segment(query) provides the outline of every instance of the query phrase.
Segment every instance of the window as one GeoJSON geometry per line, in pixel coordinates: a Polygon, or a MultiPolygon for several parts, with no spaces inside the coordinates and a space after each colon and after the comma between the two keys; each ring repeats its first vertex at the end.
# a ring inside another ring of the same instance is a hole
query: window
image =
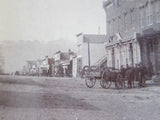
{"type": "Polygon", "coordinates": [[[120,3],[119,0],[116,0],[117,6],[118,7],[120,7],[120,3]]]}
{"type": "Polygon", "coordinates": [[[138,15],[138,14],[136,10],[133,10],[132,15],[132,26],[133,28],[138,25],[139,26],[138,18],[139,20],[138,15]]]}
{"type": "Polygon", "coordinates": [[[140,15],[141,27],[144,27],[146,23],[146,13],[145,8],[141,8],[140,10],[141,14],[140,15]]]}
{"type": "Polygon", "coordinates": [[[114,24],[114,33],[117,33],[117,19],[115,17],[114,24]]]}
{"type": "Polygon", "coordinates": [[[133,24],[134,14],[134,8],[130,9],[130,24],[131,28],[133,28],[133,24]]]}
{"type": "Polygon", "coordinates": [[[124,13],[124,32],[126,29],[126,13],[124,13]]]}
{"type": "Polygon", "coordinates": [[[117,31],[120,32],[120,16],[118,16],[117,21],[117,31]]]}
{"type": "Polygon", "coordinates": [[[150,22],[150,6],[148,6],[145,8],[146,14],[146,24],[148,25],[150,22]]]}
{"type": "Polygon", "coordinates": [[[157,3],[155,3],[156,8],[155,6],[156,11],[155,9],[156,13],[156,22],[158,22],[159,24],[160,20],[160,6],[159,8],[160,4],[160,1],[157,1],[157,3]]]}
{"type": "Polygon", "coordinates": [[[113,25],[112,23],[113,30],[112,28],[112,33],[114,36],[115,30],[115,25],[116,27],[115,18],[113,18],[112,21],[113,25]]]}
{"type": "Polygon", "coordinates": [[[107,28],[107,32],[109,33],[107,33],[110,37],[111,29],[111,24],[109,20],[107,26],[108,24],[107,28]]]}
{"type": "Polygon", "coordinates": [[[112,36],[114,33],[114,21],[112,19],[112,36]]]}
{"type": "Polygon", "coordinates": [[[132,29],[133,26],[133,12],[131,10],[130,17],[130,25],[132,29]]]}
{"type": "Polygon", "coordinates": [[[152,4],[151,4],[150,17],[150,24],[153,24],[155,21],[155,3],[154,3],[152,4]]]}
{"type": "Polygon", "coordinates": [[[148,26],[148,24],[153,24],[154,22],[154,20],[155,16],[154,18],[155,14],[155,4],[154,3],[150,3],[146,8],[146,10],[147,21],[146,21],[148,26]]]}

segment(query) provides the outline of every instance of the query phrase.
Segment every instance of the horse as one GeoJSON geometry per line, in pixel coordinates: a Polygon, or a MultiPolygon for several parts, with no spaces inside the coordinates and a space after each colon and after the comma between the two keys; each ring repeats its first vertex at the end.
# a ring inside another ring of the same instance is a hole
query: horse
{"type": "MultiPolygon", "coordinates": [[[[119,73],[120,72],[116,69],[111,67],[108,67],[104,69],[103,74],[103,78],[107,84],[109,81],[110,83],[114,82],[115,83],[115,87],[118,88],[120,87],[119,84],[120,81],[117,81],[117,77],[119,73]]],[[[109,86],[110,88],[111,83],[109,86]]]]}
{"type": "Polygon", "coordinates": [[[134,85],[134,74],[135,76],[134,72],[135,74],[135,69],[132,67],[128,67],[130,68],[126,68],[125,74],[125,78],[127,81],[128,88],[132,88],[134,85]]]}
{"type": "Polygon", "coordinates": [[[139,85],[140,87],[144,87],[145,81],[145,75],[148,75],[148,69],[143,65],[141,65],[137,70],[137,77],[135,78],[139,79],[136,81],[139,81],[139,85]]]}

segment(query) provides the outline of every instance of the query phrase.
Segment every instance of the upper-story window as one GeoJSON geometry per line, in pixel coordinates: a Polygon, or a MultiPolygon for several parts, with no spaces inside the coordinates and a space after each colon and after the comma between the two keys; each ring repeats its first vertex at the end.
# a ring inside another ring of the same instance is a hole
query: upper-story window
{"type": "Polygon", "coordinates": [[[120,7],[120,1],[118,0],[116,0],[117,7],[120,7]]]}
{"type": "Polygon", "coordinates": [[[126,30],[125,28],[126,32],[128,30],[130,30],[131,26],[131,17],[129,12],[127,12],[126,17],[126,30]]]}
{"type": "Polygon", "coordinates": [[[128,30],[127,29],[127,12],[124,12],[124,31],[128,30]]]}
{"type": "Polygon", "coordinates": [[[150,9],[151,11],[150,6],[151,8],[150,4],[145,8],[146,16],[146,24],[149,25],[150,23],[151,12],[150,9]]]}
{"type": "Polygon", "coordinates": [[[114,33],[117,33],[117,23],[118,25],[117,21],[118,22],[116,17],[115,19],[114,17],[114,33]]]}
{"type": "Polygon", "coordinates": [[[141,27],[144,27],[146,24],[146,8],[141,8],[140,11],[140,23],[141,27]]]}
{"type": "Polygon", "coordinates": [[[153,24],[155,21],[155,3],[156,2],[150,4],[150,13],[149,11],[150,15],[150,22],[148,23],[153,24]]]}
{"type": "Polygon", "coordinates": [[[112,35],[114,35],[116,27],[115,29],[116,26],[115,19],[116,18],[112,18],[112,35]]]}
{"type": "Polygon", "coordinates": [[[146,17],[146,24],[149,25],[154,23],[155,17],[155,4],[152,2],[151,2],[145,7],[146,17]]]}
{"type": "Polygon", "coordinates": [[[134,8],[132,8],[131,11],[131,27],[133,28],[137,27],[138,24],[139,26],[138,18],[139,20],[137,12],[138,11],[134,8]]]}
{"type": "Polygon", "coordinates": [[[107,24],[107,33],[109,37],[111,34],[111,21],[108,21],[107,24]]]}
{"type": "Polygon", "coordinates": [[[120,32],[121,28],[121,16],[118,16],[117,19],[117,31],[120,32]]]}
{"type": "Polygon", "coordinates": [[[134,12],[133,14],[134,9],[130,9],[130,27],[133,28],[133,21],[134,15],[133,17],[134,12]]]}
{"type": "Polygon", "coordinates": [[[158,23],[160,23],[160,1],[157,1],[155,4],[155,9],[156,21],[158,23]]]}
{"type": "Polygon", "coordinates": [[[81,44],[77,46],[77,54],[78,56],[82,55],[82,45],[81,44]]]}
{"type": "Polygon", "coordinates": [[[110,33],[110,37],[111,36],[114,34],[114,30],[113,23],[114,25],[112,18],[110,22],[110,28],[109,26],[110,31],[109,29],[110,33]]]}

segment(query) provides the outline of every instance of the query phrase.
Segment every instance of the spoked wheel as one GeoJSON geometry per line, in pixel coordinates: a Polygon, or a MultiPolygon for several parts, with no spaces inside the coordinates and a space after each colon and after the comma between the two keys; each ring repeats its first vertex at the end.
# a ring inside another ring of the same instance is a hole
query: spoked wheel
{"type": "Polygon", "coordinates": [[[106,89],[110,88],[110,87],[112,83],[112,82],[106,75],[104,71],[102,74],[102,79],[101,77],[100,83],[101,87],[106,89]]]}
{"type": "Polygon", "coordinates": [[[95,78],[85,77],[85,82],[87,87],[91,88],[95,85],[96,81],[96,79],[95,78]]]}
{"type": "Polygon", "coordinates": [[[88,66],[84,66],[82,72],[83,70],[83,75],[88,75],[90,72],[90,67],[88,66]]]}

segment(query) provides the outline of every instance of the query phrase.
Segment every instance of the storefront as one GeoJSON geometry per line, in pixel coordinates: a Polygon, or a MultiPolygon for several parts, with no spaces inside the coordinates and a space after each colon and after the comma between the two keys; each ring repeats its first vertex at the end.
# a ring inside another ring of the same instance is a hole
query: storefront
{"type": "Polygon", "coordinates": [[[140,44],[141,53],[142,53],[141,55],[142,61],[147,68],[148,68],[149,72],[149,74],[153,73],[156,74],[160,73],[160,37],[159,35],[160,33],[153,32],[155,33],[151,34],[147,34],[145,35],[143,34],[139,36],[138,40],[140,44]]]}

